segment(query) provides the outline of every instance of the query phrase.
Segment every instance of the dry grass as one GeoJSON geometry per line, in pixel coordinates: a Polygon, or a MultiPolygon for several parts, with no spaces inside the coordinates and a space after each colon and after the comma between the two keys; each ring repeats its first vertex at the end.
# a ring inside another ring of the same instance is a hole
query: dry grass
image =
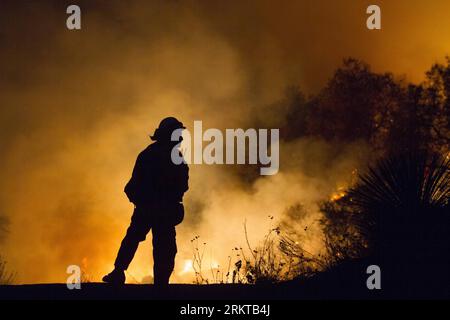
{"type": "Polygon", "coordinates": [[[11,272],[8,271],[6,265],[7,265],[6,261],[2,260],[1,255],[0,257],[0,285],[9,285],[14,283],[15,274],[11,272]]]}

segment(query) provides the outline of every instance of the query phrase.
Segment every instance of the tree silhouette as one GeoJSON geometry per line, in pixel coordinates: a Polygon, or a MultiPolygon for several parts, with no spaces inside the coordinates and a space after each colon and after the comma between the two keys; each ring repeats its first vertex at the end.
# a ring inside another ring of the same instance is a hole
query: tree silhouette
{"type": "Polygon", "coordinates": [[[318,93],[307,98],[298,87],[290,87],[286,90],[285,95],[276,105],[276,110],[284,110],[286,115],[281,130],[281,137],[288,141],[303,137],[317,137],[335,143],[345,143],[359,140],[366,141],[379,156],[416,150],[430,150],[444,152],[450,150],[450,102],[448,98],[450,94],[450,61],[448,57],[446,64],[434,64],[426,74],[426,79],[423,83],[416,85],[397,79],[390,73],[374,73],[368,64],[353,58],[344,59],[343,65],[337,69],[324,88],[318,93]]]}

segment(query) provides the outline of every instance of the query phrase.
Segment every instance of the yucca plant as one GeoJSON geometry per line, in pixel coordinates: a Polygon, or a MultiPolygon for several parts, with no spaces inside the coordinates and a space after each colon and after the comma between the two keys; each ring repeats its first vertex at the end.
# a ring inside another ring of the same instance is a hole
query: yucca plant
{"type": "Polygon", "coordinates": [[[412,236],[416,242],[424,242],[420,238],[427,238],[431,237],[426,232],[436,229],[443,230],[448,224],[450,214],[449,210],[450,188],[450,156],[445,157],[421,151],[388,157],[380,160],[377,164],[369,168],[366,173],[360,175],[359,181],[348,193],[352,205],[365,214],[365,225],[373,227],[370,231],[373,235],[375,244],[384,244],[388,246],[402,245],[402,241],[410,241],[412,236]]]}
{"type": "Polygon", "coordinates": [[[450,192],[450,156],[443,157],[435,154],[431,155],[425,152],[411,153],[388,157],[379,161],[375,166],[369,168],[367,173],[361,175],[359,183],[355,187],[350,190],[349,194],[354,204],[358,206],[366,212],[376,213],[383,209],[392,212],[405,212],[405,208],[411,210],[410,212],[419,212],[423,210],[436,209],[441,209],[449,206],[450,192]]]}
{"type": "Polygon", "coordinates": [[[374,166],[370,167],[367,172],[361,175],[359,181],[348,193],[351,202],[365,217],[363,227],[367,227],[371,237],[370,241],[374,258],[378,261],[387,269],[392,281],[399,287],[409,291],[422,292],[443,291],[448,290],[443,285],[448,277],[448,271],[450,267],[450,205],[450,157],[422,152],[411,152],[403,155],[391,156],[381,160],[374,166]]]}

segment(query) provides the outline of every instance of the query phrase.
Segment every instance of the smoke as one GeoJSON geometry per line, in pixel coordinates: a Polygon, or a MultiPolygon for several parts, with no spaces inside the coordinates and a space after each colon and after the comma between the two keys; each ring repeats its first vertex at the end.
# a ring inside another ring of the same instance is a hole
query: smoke
{"type": "MultiPolygon", "coordinates": [[[[369,34],[363,28],[364,15],[356,19],[355,12],[365,12],[363,4],[331,4],[318,2],[318,8],[306,3],[280,5],[274,10],[272,2],[237,4],[168,1],[97,3],[78,1],[82,11],[82,31],[68,31],[65,27],[67,2],[59,1],[18,3],[5,1],[0,6],[0,65],[1,145],[0,208],[10,219],[10,232],[1,249],[16,273],[18,282],[63,282],[67,265],[78,264],[95,280],[110,270],[121,239],[128,225],[132,210],[122,190],[131,173],[137,154],[150,142],[148,137],[163,117],[173,115],[182,120],[192,132],[193,120],[202,120],[205,128],[247,128],[257,117],[260,127],[285,126],[283,114],[288,110],[271,110],[271,118],[260,113],[279,98],[287,85],[299,84],[310,93],[319,88],[345,55],[361,56],[379,68],[393,67],[394,72],[402,65],[391,65],[372,53],[374,44],[379,47],[380,36],[369,34]]],[[[190,281],[192,274],[181,273],[185,260],[192,259],[191,239],[198,234],[207,244],[209,259],[223,265],[232,247],[244,245],[243,223],[246,219],[250,241],[256,244],[270,227],[269,214],[281,220],[286,209],[301,202],[309,213],[302,223],[311,226],[308,248],[316,253],[322,249],[317,202],[327,198],[338,188],[347,183],[353,169],[363,162],[365,146],[360,144],[340,146],[310,139],[299,139],[280,143],[280,173],[271,177],[247,179],[251,168],[237,168],[225,166],[190,166],[190,189],[186,196],[186,220],[177,230],[179,252],[173,281],[190,281]]],[[[151,247],[148,240],[140,249],[128,273],[138,281],[151,278],[151,247]]],[[[428,66],[433,58],[414,57],[428,66]]],[[[394,39],[399,35],[391,32],[387,36],[394,39]]]]}

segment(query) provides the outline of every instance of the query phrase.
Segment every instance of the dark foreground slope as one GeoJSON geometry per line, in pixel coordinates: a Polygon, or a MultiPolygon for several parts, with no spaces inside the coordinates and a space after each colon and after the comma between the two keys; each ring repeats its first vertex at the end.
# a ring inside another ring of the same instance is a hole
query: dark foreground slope
{"type": "Polygon", "coordinates": [[[273,284],[241,285],[240,284],[206,285],[175,284],[165,288],[158,288],[151,285],[137,285],[129,284],[119,287],[100,283],[83,283],[80,290],[69,290],[65,284],[45,284],[0,286],[0,299],[49,299],[53,300],[88,299],[142,299],[165,300],[249,300],[256,299],[269,300],[326,299],[412,299],[421,298],[450,299],[449,285],[443,278],[439,286],[415,286],[414,284],[417,279],[411,278],[405,280],[412,285],[405,290],[398,287],[397,278],[391,279],[385,271],[381,278],[381,290],[368,290],[366,283],[368,276],[366,272],[368,261],[360,261],[339,266],[309,279],[273,284]]]}
{"type": "Polygon", "coordinates": [[[375,293],[363,292],[350,294],[347,292],[332,292],[318,288],[309,288],[291,284],[263,285],[195,285],[179,284],[171,285],[167,288],[157,288],[152,285],[139,285],[129,284],[119,287],[114,287],[99,283],[87,283],[82,285],[80,290],[68,290],[65,284],[44,284],[28,285],[0,286],[0,299],[14,300],[19,299],[68,300],[89,299],[140,299],[163,300],[251,300],[259,299],[266,300],[319,299],[366,298],[376,298],[380,296],[375,293]]]}

